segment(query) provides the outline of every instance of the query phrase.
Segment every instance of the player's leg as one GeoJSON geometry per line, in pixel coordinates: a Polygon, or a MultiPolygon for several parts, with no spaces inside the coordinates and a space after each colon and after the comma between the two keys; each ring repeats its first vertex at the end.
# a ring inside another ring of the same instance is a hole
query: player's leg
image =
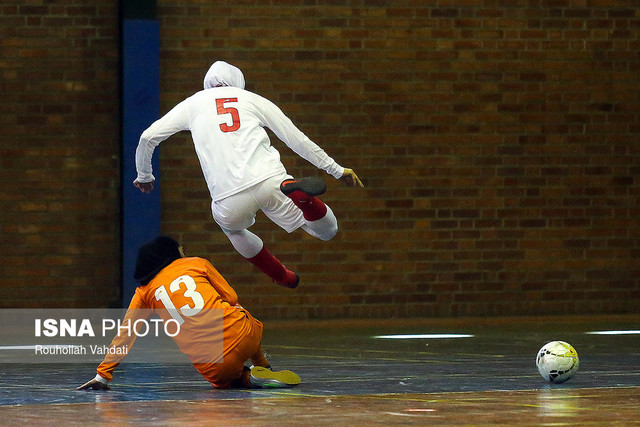
{"type": "Polygon", "coordinates": [[[303,211],[304,218],[308,221],[315,221],[324,217],[327,211],[326,206],[319,198],[314,197],[323,194],[326,190],[326,184],[322,179],[313,177],[298,179],[287,179],[281,182],[280,187],[281,192],[291,199],[296,206],[303,211]]]}
{"type": "Polygon", "coordinates": [[[254,355],[251,356],[251,361],[253,366],[257,366],[264,367],[270,369],[270,364],[263,350],[261,344],[260,346],[254,355]]]}
{"type": "Polygon", "coordinates": [[[239,230],[229,230],[225,228],[221,228],[233,246],[235,250],[245,258],[249,259],[254,257],[263,250],[264,246],[263,241],[255,234],[245,229],[239,230]]]}
{"type": "Polygon", "coordinates": [[[259,207],[250,190],[245,191],[216,202],[212,203],[212,211],[214,219],[219,225],[236,250],[240,254],[266,274],[279,285],[290,288],[295,288],[299,282],[299,277],[294,273],[283,266],[281,262],[266,249],[262,240],[256,235],[246,229],[255,223],[255,215],[259,207]]]}
{"type": "Polygon", "coordinates": [[[225,341],[224,358],[216,363],[194,363],[194,367],[216,388],[237,387],[252,387],[249,368],[244,365],[245,361],[254,355],[260,349],[264,324],[252,316],[247,310],[242,309],[243,320],[224,324],[224,336],[231,338],[225,341]]]}
{"type": "Polygon", "coordinates": [[[324,241],[327,241],[333,238],[338,232],[338,224],[337,219],[330,207],[326,204],[326,214],[320,219],[313,221],[307,221],[301,228],[314,237],[324,241]]]}
{"type": "Polygon", "coordinates": [[[299,180],[291,179],[284,180],[280,186],[280,190],[284,194],[301,210],[306,221],[302,228],[311,235],[324,241],[329,240],[337,234],[338,228],[337,219],[330,207],[316,196],[323,194],[326,190],[326,185],[322,179],[314,177],[304,178],[299,180]]]}
{"type": "Polygon", "coordinates": [[[234,324],[225,332],[234,337],[234,333],[241,334],[241,338],[234,347],[226,354],[222,363],[210,364],[194,364],[201,374],[216,387],[252,387],[273,388],[290,387],[300,384],[300,377],[296,374],[287,370],[275,372],[271,371],[261,346],[263,327],[262,323],[253,317],[249,312],[245,311],[246,320],[248,323],[242,325],[234,324]],[[256,366],[250,369],[244,366],[244,361],[250,357],[256,366]],[[258,366],[256,362],[262,365],[258,366]]]}
{"type": "Polygon", "coordinates": [[[279,285],[290,288],[296,288],[299,282],[299,277],[293,272],[288,269],[274,256],[268,251],[259,237],[247,230],[229,230],[222,228],[223,231],[227,236],[238,253],[239,253],[279,285]]]}
{"type": "MultiPolygon", "coordinates": [[[[262,348],[260,341],[257,350],[251,357],[253,365],[250,370],[248,379],[252,387],[273,388],[279,388],[292,387],[300,384],[301,380],[299,376],[290,370],[272,371],[271,367],[262,348]]],[[[246,337],[244,341],[248,344],[254,344],[256,340],[262,338],[262,323],[256,319],[247,312],[248,319],[254,325],[251,329],[251,334],[246,337]],[[258,336],[258,330],[260,331],[258,336]]],[[[242,374],[246,375],[246,372],[242,374]]]]}
{"type": "Polygon", "coordinates": [[[319,183],[313,181],[317,179],[304,181],[303,185],[288,176],[284,175],[271,178],[256,186],[253,193],[263,213],[272,221],[289,233],[299,228],[303,229],[311,235],[322,240],[329,240],[335,236],[338,230],[337,220],[331,208],[315,196],[309,196],[303,190],[313,195],[325,190],[324,182],[319,178],[319,183]],[[295,182],[295,184],[288,184],[288,194],[282,193],[282,182],[295,182]]]}

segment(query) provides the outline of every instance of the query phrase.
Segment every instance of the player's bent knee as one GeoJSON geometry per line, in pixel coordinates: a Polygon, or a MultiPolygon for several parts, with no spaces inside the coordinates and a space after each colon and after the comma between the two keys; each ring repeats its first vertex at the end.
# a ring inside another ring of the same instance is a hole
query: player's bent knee
{"type": "Polygon", "coordinates": [[[327,241],[331,240],[337,234],[338,230],[337,224],[336,226],[323,230],[323,231],[318,237],[320,240],[327,241]]]}

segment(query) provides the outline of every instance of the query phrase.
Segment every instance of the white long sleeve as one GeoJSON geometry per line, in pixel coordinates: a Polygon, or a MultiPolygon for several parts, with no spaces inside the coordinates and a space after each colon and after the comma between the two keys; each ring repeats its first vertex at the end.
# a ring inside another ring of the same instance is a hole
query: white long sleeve
{"type": "Polygon", "coordinates": [[[155,180],[152,169],[152,157],[155,149],[160,143],[174,134],[180,131],[189,129],[189,118],[188,109],[184,101],[183,101],[162,117],[156,121],[142,133],[136,150],[135,161],[137,172],[137,181],[143,183],[147,183],[155,180]]]}
{"type": "Polygon", "coordinates": [[[318,168],[324,170],[338,180],[344,173],[344,168],[339,165],[320,147],[312,141],[292,123],[292,122],[277,106],[265,98],[260,99],[262,106],[263,118],[265,126],[272,130],[278,137],[282,141],[297,154],[318,168]]]}
{"type": "Polygon", "coordinates": [[[136,153],[136,165],[139,182],[149,182],[153,180],[151,160],[155,147],[170,136],[182,130],[190,130],[203,173],[213,200],[220,200],[273,176],[286,172],[279,153],[271,144],[264,127],[269,128],[292,150],[318,168],[324,170],[335,178],[340,178],[345,170],[338,164],[321,148],[300,131],[284,113],[272,102],[254,93],[234,87],[218,87],[201,91],[183,101],[143,132],[136,153]]]}

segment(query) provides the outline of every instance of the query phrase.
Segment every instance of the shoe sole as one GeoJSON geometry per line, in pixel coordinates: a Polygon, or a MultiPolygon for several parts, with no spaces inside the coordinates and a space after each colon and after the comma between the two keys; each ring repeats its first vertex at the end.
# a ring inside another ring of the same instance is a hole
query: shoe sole
{"type": "Polygon", "coordinates": [[[288,370],[279,371],[275,372],[263,367],[255,367],[251,369],[251,383],[254,385],[260,386],[264,388],[289,388],[300,384],[301,380],[299,376],[293,372],[288,370]]]}
{"type": "Polygon", "coordinates": [[[326,190],[326,183],[322,179],[314,177],[308,177],[297,180],[285,180],[280,186],[281,191],[286,195],[290,194],[295,191],[300,191],[310,196],[315,196],[323,194],[326,190]]]}

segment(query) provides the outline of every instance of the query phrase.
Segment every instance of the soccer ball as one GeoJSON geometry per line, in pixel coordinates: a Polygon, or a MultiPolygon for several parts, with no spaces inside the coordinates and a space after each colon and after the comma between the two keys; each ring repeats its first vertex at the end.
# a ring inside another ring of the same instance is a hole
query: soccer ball
{"type": "Polygon", "coordinates": [[[575,349],[569,343],[562,341],[552,341],[543,346],[539,351],[536,358],[536,365],[541,376],[552,383],[559,384],[571,379],[576,373],[579,367],[579,358],[575,349]]]}

